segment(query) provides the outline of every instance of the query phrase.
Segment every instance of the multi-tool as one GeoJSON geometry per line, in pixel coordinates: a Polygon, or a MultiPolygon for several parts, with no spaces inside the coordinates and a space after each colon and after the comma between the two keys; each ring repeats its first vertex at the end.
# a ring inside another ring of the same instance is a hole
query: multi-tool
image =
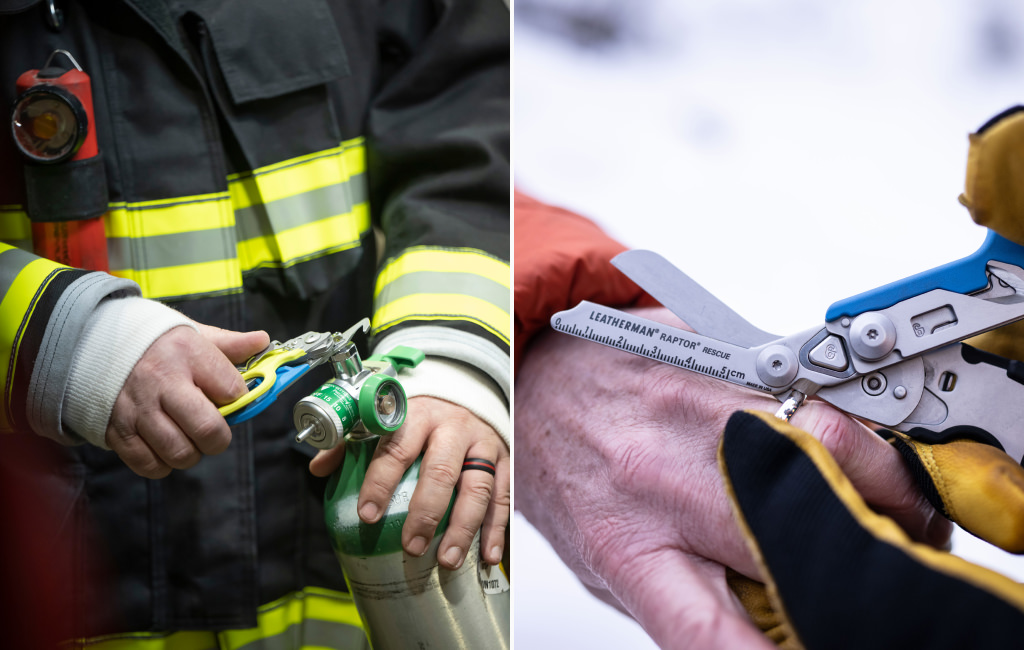
{"type": "Polygon", "coordinates": [[[235,425],[256,416],[273,403],[281,393],[312,369],[326,363],[331,364],[335,376],[311,394],[300,399],[293,408],[293,421],[297,431],[296,442],[308,442],[316,448],[327,449],[336,446],[345,435],[358,427],[370,434],[379,435],[394,432],[404,421],[407,409],[406,395],[397,377],[400,369],[416,367],[424,358],[422,351],[404,346],[397,346],[386,354],[362,359],[352,338],[359,332],[369,331],[370,321],[365,318],[345,332],[309,332],[283,342],[274,341],[265,349],[237,368],[249,389],[243,396],[219,409],[229,424],[235,425]]]}
{"type": "Polygon", "coordinates": [[[979,250],[965,258],[832,304],[826,312],[824,324],[782,338],[757,329],[657,253],[637,249],[615,257],[612,264],[697,332],[691,332],[587,301],[553,316],[550,323],[556,330],[775,396],[782,404],[776,416],[788,420],[806,398],[814,396],[847,413],[931,443],[966,437],[998,447],[1019,462],[1024,456],[1024,365],[959,342],[1024,317],[1024,248],[990,231],[979,250]]]}

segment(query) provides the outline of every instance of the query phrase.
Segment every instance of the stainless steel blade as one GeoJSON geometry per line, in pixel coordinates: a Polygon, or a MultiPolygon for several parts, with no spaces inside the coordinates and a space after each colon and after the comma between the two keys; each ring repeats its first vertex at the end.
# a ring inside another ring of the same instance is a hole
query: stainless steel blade
{"type": "Polygon", "coordinates": [[[764,344],[780,338],[755,327],[691,278],[657,253],[645,250],[629,250],[612,259],[612,264],[663,305],[697,331],[709,336],[749,348],[764,344]]]}
{"type": "Polygon", "coordinates": [[[629,352],[641,356],[770,394],[780,392],[762,384],[757,371],[757,352],[735,345],[583,300],[574,308],[555,314],[551,320],[552,327],[558,331],[629,352]]]}

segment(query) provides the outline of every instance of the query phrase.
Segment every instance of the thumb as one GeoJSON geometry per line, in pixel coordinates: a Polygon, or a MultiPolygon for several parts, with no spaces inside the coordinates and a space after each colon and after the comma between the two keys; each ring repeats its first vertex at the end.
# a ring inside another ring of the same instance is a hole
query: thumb
{"type": "Polygon", "coordinates": [[[220,328],[199,323],[196,323],[201,335],[216,346],[233,364],[241,363],[268,347],[270,341],[269,336],[265,331],[259,330],[247,332],[239,332],[220,328]]]}
{"type": "Polygon", "coordinates": [[[1000,449],[966,438],[939,444],[927,444],[901,433],[891,432],[892,442],[912,469],[923,490],[933,504],[951,519],[973,534],[1012,553],[1024,553],[1024,468],[1000,449]]]}

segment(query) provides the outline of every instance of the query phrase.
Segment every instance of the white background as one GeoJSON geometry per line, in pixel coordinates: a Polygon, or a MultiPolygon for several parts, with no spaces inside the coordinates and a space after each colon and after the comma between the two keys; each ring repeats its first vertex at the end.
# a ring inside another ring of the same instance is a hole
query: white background
{"type": "MultiPolygon", "coordinates": [[[[821,323],[830,303],[972,253],[985,236],[956,200],[963,187],[968,134],[1003,109],[1024,101],[1024,13],[1007,0],[944,0],[933,2],[766,0],[677,1],[661,0],[521,0],[515,5],[514,150],[516,186],[540,198],[592,217],[625,245],[660,252],[759,328],[786,335],[821,323]]],[[[653,648],[640,627],[588,595],[521,514],[514,519],[516,648],[653,648]]],[[[1024,562],[958,532],[953,551],[1024,580],[1024,562]]]]}

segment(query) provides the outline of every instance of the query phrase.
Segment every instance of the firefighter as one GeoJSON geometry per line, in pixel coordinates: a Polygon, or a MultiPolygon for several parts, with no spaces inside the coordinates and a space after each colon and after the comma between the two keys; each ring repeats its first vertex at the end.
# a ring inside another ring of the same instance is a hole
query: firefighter
{"type": "MultiPolygon", "coordinates": [[[[0,104],[13,107],[9,135],[0,138],[0,230],[4,407],[0,421],[8,450],[45,458],[45,471],[19,472],[19,489],[45,495],[59,524],[52,566],[61,567],[74,636],[96,647],[240,647],[252,643],[361,647],[365,640],[322,522],[323,478],[338,464],[337,455],[317,458],[293,440],[289,399],[280,400],[258,418],[229,429],[215,408],[246,391],[233,365],[267,345],[309,330],[338,331],[372,315],[368,347],[377,353],[405,344],[424,350],[428,358],[404,383],[410,396],[408,425],[382,444],[358,506],[364,521],[378,520],[402,471],[424,449],[428,489],[417,490],[402,540],[407,553],[420,554],[460,480],[452,524],[437,553],[442,567],[458,568],[481,521],[483,560],[496,564],[504,552],[510,493],[508,434],[509,354],[509,9],[499,0],[352,2],[100,2],[4,1],[0,1],[0,104]],[[69,223],[101,221],[109,272],[74,268],[37,256],[39,223],[69,223]],[[22,74],[50,67],[58,72],[32,82],[34,88],[76,68],[91,80],[91,109],[76,114],[75,99],[26,97],[22,74]],[[82,115],[97,148],[86,157],[67,156],[53,138],[75,138],[82,115]],[[495,462],[497,474],[458,471],[467,456],[495,462]]],[[[308,395],[324,377],[317,374],[289,390],[308,395]]],[[[18,453],[2,453],[3,471],[18,471],[18,453]]]]}

